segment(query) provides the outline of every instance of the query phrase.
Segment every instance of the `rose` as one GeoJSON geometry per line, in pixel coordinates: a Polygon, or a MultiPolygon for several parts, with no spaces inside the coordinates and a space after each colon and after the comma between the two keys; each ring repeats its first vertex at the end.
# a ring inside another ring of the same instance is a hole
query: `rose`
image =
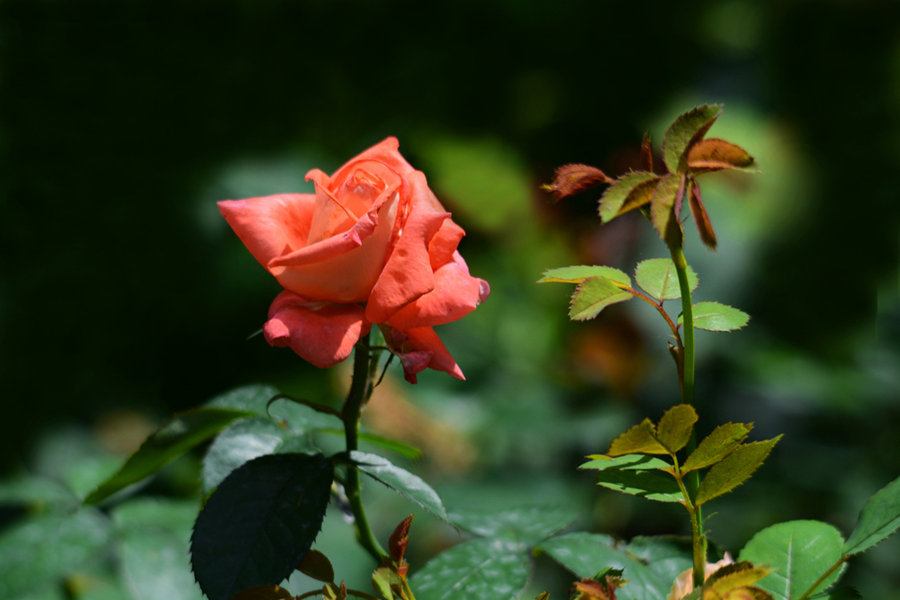
{"type": "Polygon", "coordinates": [[[457,226],[428,187],[424,174],[410,166],[398,151],[398,141],[392,136],[352,159],[330,176],[315,168],[305,176],[315,184],[315,194],[284,194],[217,203],[224,217],[255,258],[275,277],[284,289],[272,303],[263,331],[270,346],[290,347],[302,358],[323,369],[346,359],[361,336],[367,335],[373,323],[380,327],[391,350],[400,356],[407,381],[416,382],[416,374],[426,368],[441,370],[463,380],[463,373],[432,328],[467,315],[490,294],[488,283],[472,276],[456,248],[465,232],[457,226]]]}

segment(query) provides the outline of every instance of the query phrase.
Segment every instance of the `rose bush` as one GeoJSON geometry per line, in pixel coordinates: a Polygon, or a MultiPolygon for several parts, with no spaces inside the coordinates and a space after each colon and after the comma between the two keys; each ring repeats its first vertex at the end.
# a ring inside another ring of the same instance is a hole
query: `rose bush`
{"type": "Polygon", "coordinates": [[[426,368],[441,370],[463,380],[462,371],[432,328],[467,315],[490,294],[488,283],[472,276],[456,248],[464,234],[428,187],[424,174],[410,166],[398,151],[398,141],[391,137],[358,155],[329,176],[315,168],[305,176],[315,184],[315,194],[287,194],[218,202],[221,213],[255,258],[275,277],[284,289],[272,303],[263,331],[269,345],[292,348],[301,357],[322,369],[347,359],[357,341],[377,323],[388,345],[401,359],[407,381],[416,382],[416,374],[426,368]]]}

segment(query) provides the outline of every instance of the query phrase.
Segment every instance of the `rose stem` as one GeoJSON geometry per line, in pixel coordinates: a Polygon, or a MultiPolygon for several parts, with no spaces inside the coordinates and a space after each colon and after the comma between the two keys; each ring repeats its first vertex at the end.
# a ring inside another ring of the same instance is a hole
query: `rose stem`
{"type": "MultiPolygon", "coordinates": [[[[369,368],[370,357],[369,344],[369,334],[360,338],[355,347],[353,373],[351,385],[342,413],[345,435],[347,453],[357,450],[360,414],[363,402],[368,388],[371,384],[369,368]]],[[[354,519],[357,539],[361,546],[378,562],[388,556],[376,540],[370,528],[362,503],[360,491],[359,470],[353,465],[348,465],[345,490],[354,519]]]]}

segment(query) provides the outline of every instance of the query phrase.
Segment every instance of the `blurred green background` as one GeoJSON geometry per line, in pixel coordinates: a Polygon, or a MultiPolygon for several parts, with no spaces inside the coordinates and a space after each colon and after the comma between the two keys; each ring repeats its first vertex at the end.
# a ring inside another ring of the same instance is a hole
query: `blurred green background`
{"type": "MultiPolygon", "coordinates": [[[[725,111],[711,132],[748,148],[762,166],[760,175],[705,176],[704,198],[721,243],[714,255],[689,234],[687,256],[702,280],[697,299],[730,302],[753,315],[749,328],[735,335],[698,335],[701,428],[732,419],[756,422],[755,439],[787,434],[756,479],[719,504],[709,523],[713,538],[734,552],[762,526],[799,517],[822,519],[849,533],[863,500],[900,473],[900,170],[900,5],[894,2],[708,0],[691,2],[489,1],[111,1],[5,0],[0,5],[0,246],[0,378],[5,412],[1,437],[3,472],[59,475],[83,456],[104,456],[107,469],[167,416],[237,385],[263,380],[293,394],[334,399],[347,376],[318,371],[255,336],[279,287],[250,256],[217,213],[215,200],[312,189],[302,178],[312,166],[330,172],[356,153],[391,134],[468,234],[460,247],[473,273],[492,283],[492,297],[472,315],[439,331],[469,379],[465,384],[431,372],[410,388],[395,372],[372,428],[409,438],[426,423],[439,429],[427,452],[419,471],[453,504],[571,503],[581,511],[580,527],[624,535],[687,531],[680,514],[594,489],[590,478],[573,472],[584,454],[603,450],[617,432],[645,415],[656,419],[677,397],[664,329],[647,306],[623,305],[588,323],[567,322],[567,286],[534,286],[544,268],[602,262],[630,270],[636,260],[665,255],[665,249],[638,217],[599,227],[595,190],[554,205],[539,188],[560,164],[585,161],[616,175],[635,165],[642,132],[649,130],[657,144],[674,116],[700,102],[723,102],[725,111]]],[[[850,581],[873,599],[900,586],[896,540],[851,563],[850,581]]],[[[190,465],[158,493],[185,496],[195,491],[190,465]]],[[[384,535],[410,508],[384,514],[384,535]]],[[[13,523],[20,513],[4,509],[3,522],[13,523]]]]}

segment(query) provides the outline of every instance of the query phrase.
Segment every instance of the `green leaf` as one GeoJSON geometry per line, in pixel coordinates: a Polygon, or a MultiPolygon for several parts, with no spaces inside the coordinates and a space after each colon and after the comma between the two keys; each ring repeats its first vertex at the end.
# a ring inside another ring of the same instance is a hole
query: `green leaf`
{"type": "Polygon", "coordinates": [[[679,195],[684,193],[683,179],[676,175],[667,175],[660,180],[653,193],[650,210],[651,220],[659,235],[670,247],[674,245],[680,246],[682,233],[680,221],[675,209],[679,195]]]}
{"type": "Polygon", "coordinates": [[[197,445],[207,440],[235,420],[253,415],[247,411],[222,408],[203,407],[178,414],[162,428],[151,435],[114,475],[101,484],[85,500],[85,504],[95,504],[128,486],[148,476],[197,445]]]}
{"type": "Polygon", "coordinates": [[[412,576],[410,583],[418,598],[433,600],[471,600],[476,598],[501,600],[515,598],[520,590],[524,588],[528,580],[530,561],[527,553],[523,552],[518,545],[507,541],[481,538],[463,542],[439,554],[412,576]]]}
{"type": "Polygon", "coordinates": [[[623,577],[629,581],[624,587],[616,591],[616,597],[620,600],[659,600],[667,597],[673,582],[680,573],[691,567],[690,547],[669,539],[655,538],[635,538],[629,545],[606,535],[578,532],[555,537],[541,544],[540,548],[580,578],[591,577],[603,566],[624,570],[623,577]]]}
{"type": "Polygon", "coordinates": [[[651,500],[661,502],[683,502],[684,498],[674,478],[657,470],[608,469],[598,473],[598,484],[609,489],[622,493],[639,496],[651,500]]]}
{"type": "Polygon", "coordinates": [[[720,461],[732,452],[745,440],[752,428],[752,424],[736,423],[727,423],[718,426],[705,438],[701,441],[697,447],[690,455],[682,467],[683,473],[707,467],[720,461]]]}
{"type": "Polygon", "coordinates": [[[631,285],[631,281],[628,275],[619,269],[606,266],[575,265],[571,266],[550,269],[544,272],[537,283],[555,282],[570,283],[580,283],[589,278],[594,277],[599,277],[604,278],[629,286],[631,285]]]}
{"type": "Polygon", "coordinates": [[[589,455],[592,460],[577,467],[581,469],[605,470],[609,469],[638,470],[665,470],[671,468],[672,464],[664,460],[646,455],[636,454],[630,454],[612,458],[602,455],[589,455]]]}
{"type": "MultiPolygon", "coordinates": [[[[359,432],[358,437],[359,441],[378,446],[391,451],[406,459],[415,460],[420,458],[424,455],[419,448],[392,438],[385,437],[365,432],[359,432]]],[[[319,429],[315,433],[335,435],[342,438],[346,435],[343,429],[319,429]]]]}
{"type": "Polygon", "coordinates": [[[656,430],[650,419],[644,419],[640,424],[633,426],[613,440],[606,455],[613,457],[629,454],[643,453],[650,454],[668,454],[669,452],[663,444],[657,439],[656,430]]]}
{"type": "Polygon", "coordinates": [[[314,541],[321,527],[329,498],[333,475],[332,463],[322,455],[277,454],[263,456],[246,463],[230,474],[210,497],[197,519],[191,540],[191,560],[195,577],[210,600],[228,600],[239,591],[258,585],[273,585],[279,583],[295,569],[314,541]]]}
{"type": "Polygon", "coordinates": [[[111,539],[111,523],[98,511],[90,507],[68,515],[45,515],[24,519],[0,531],[0,598],[9,599],[23,597],[46,583],[58,581],[101,559],[111,539]]]}
{"type": "MultiPolygon", "coordinates": [[[[649,172],[632,172],[620,177],[605,190],[600,199],[598,211],[603,223],[608,222],[619,215],[629,196],[643,183],[658,180],[658,176],[649,172]]],[[[635,204],[634,209],[639,205],[635,204]]]]}
{"type": "Polygon", "coordinates": [[[457,526],[478,536],[489,538],[500,538],[519,543],[524,551],[529,546],[541,541],[569,526],[579,516],[572,509],[563,507],[543,506],[532,506],[499,511],[480,511],[476,510],[456,511],[450,515],[450,522],[457,526]]]}
{"type": "Polygon", "coordinates": [[[376,569],[372,575],[372,583],[374,588],[385,600],[391,600],[395,597],[391,586],[400,584],[399,576],[391,567],[383,566],[376,569]]]}
{"type": "Polygon", "coordinates": [[[293,401],[286,397],[276,401],[270,405],[270,401],[279,394],[278,390],[271,386],[265,385],[252,385],[235,389],[213,399],[205,406],[249,411],[260,417],[267,417],[285,424],[291,432],[306,432],[328,428],[342,428],[342,422],[337,416],[317,411],[310,407],[293,401]]]}
{"type": "MultiPolygon", "coordinates": [[[[637,284],[651,296],[659,301],[682,298],[676,267],[670,258],[657,258],[642,261],[637,264],[634,274],[637,284]]],[[[688,283],[691,291],[695,290],[699,283],[698,277],[692,268],[688,264],[687,271],[688,283]]]]}
{"type": "Polygon", "coordinates": [[[762,464],[780,438],[781,434],[773,439],[745,444],[740,446],[722,460],[714,465],[703,478],[697,493],[696,502],[698,506],[715,498],[731,491],[747,480],[762,464]]]}
{"type": "Polygon", "coordinates": [[[894,533],[900,526],[900,478],[897,478],[875,494],[867,501],[860,514],[856,528],[851,534],[843,550],[844,555],[853,555],[864,551],[878,543],[894,533]]]}
{"type": "MultiPolygon", "coordinates": [[[[778,524],[764,529],[753,536],[740,553],[740,560],[768,566],[773,572],[757,583],[760,587],[772,593],[776,600],[792,600],[800,598],[820,576],[841,559],[843,539],[839,531],[831,525],[822,522],[809,520],[797,520],[778,524]]],[[[815,589],[814,593],[824,591],[838,580],[844,567],[840,568],[815,589]]]]}
{"type": "Polygon", "coordinates": [[[204,495],[209,494],[235,469],[252,459],[265,455],[274,453],[283,445],[290,433],[270,419],[257,417],[243,420],[233,424],[219,434],[208,449],[202,463],[201,476],[202,491],[204,495]]]}
{"type": "Polygon", "coordinates": [[[658,422],[656,438],[672,453],[677,452],[687,445],[693,430],[693,426],[698,420],[697,414],[693,407],[687,404],[679,404],[669,409],[658,422]]]}
{"type": "Polygon", "coordinates": [[[373,454],[353,450],[350,454],[350,459],[356,464],[359,471],[369,476],[397,492],[411,501],[444,520],[448,519],[447,513],[438,494],[426,483],[419,477],[393,464],[383,457],[373,454]]]}
{"type": "Polygon", "coordinates": [[[721,105],[703,105],[694,108],[680,115],[666,131],[662,144],[664,162],[668,170],[672,173],[680,173],[685,171],[687,167],[687,155],[693,145],[700,141],[717,118],[721,112],[721,105]]]}
{"type": "MultiPolygon", "coordinates": [[[[693,305],[693,323],[695,328],[710,331],[730,331],[740,329],[746,325],[750,318],[748,314],[736,308],[716,302],[700,302],[693,305]]],[[[680,315],[678,323],[682,323],[683,319],[680,315]]]]}
{"type": "Polygon", "coordinates": [[[593,318],[609,305],[631,299],[632,293],[623,291],[610,280],[603,277],[591,277],[579,284],[571,300],[569,315],[572,320],[588,320],[593,318]]]}
{"type": "Polygon", "coordinates": [[[0,505],[25,507],[32,513],[38,513],[48,510],[74,510],[80,503],[80,499],[65,486],[49,478],[30,475],[19,475],[0,482],[0,505]]]}

